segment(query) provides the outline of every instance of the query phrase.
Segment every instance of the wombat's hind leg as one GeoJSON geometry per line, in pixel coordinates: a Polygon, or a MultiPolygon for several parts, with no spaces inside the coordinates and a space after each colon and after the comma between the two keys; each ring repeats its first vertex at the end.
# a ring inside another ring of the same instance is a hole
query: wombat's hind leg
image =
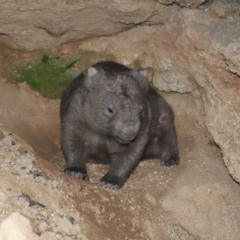
{"type": "Polygon", "coordinates": [[[159,123],[158,128],[162,129],[162,133],[159,137],[158,142],[159,140],[159,150],[161,162],[161,165],[167,166],[171,166],[175,164],[177,165],[180,163],[178,147],[178,144],[176,132],[174,124],[168,118],[167,114],[164,114],[159,117],[158,122],[159,123]]]}
{"type": "Polygon", "coordinates": [[[172,129],[167,132],[164,133],[164,137],[163,135],[159,142],[160,149],[160,153],[161,165],[167,166],[171,166],[175,164],[178,165],[180,162],[179,156],[177,139],[175,131],[175,129],[172,129]]]}
{"type": "Polygon", "coordinates": [[[175,164],[177,165],[181,162],[180,161],[178,154],[174,154],[170,155],[168,153],[164,152],[163,151],[162,156],[163,156],[161,161],[161,165],[166,166],[171,166],[175,164]]]}

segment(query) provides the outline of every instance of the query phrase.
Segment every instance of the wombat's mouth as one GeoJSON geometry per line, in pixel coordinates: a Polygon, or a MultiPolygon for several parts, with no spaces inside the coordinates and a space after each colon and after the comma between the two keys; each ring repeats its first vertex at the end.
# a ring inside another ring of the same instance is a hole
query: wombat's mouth
{"type": "Polygon", "coordinates": [[[118,136],[117,138],[116,136],[116,139],[119,143],[124,145],[128,144],[133,141],[134,141],[134,140],[136,136],[135,136],[130,139],[124,139],[118,136]]]}

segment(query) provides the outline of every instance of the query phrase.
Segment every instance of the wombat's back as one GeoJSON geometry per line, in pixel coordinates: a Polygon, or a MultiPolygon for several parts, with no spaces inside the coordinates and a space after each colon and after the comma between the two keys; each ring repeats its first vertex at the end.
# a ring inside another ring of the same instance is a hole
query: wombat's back
{"type": "Polygon", "coordinates": [[[61,97],[60,112],[60,117],[62,118],[68,110],[69,104],[71,103],[76,91],[78,91],[80,92],[84,90],[84,87],[83,83],[84,79],[84,74],[82,73],[72,81],[68,87],[64,90],[61,97]]]}
{"type": "Polygon", "coordinates": [[[110,73],[115,72],[115,73],[118,72],[122,72],[131,71],[131,69],[125,66],[115,62],[111,61],[107,61],[103,62],[100,62],[92,66],[97,69],[101,68],[102,69],[106,72],[110,73]]]}

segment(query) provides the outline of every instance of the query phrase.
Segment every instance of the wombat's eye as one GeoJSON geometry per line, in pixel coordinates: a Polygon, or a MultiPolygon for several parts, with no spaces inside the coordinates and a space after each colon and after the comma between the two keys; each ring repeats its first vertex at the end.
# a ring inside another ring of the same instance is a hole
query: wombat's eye
{"type": "Polygon", "coordinates": [[[109,105],[105,111],[105,113],[109,116],[111,116],[115,114],[115,110],[113,106],[111,104],[110,107],[109,105]]]}
{"type": "Polygon", "coordinates": [[[144,112],[144,110],[143,106],[140,106],[139,109],[139,113],[142,115],[144,112]]]}
{"type": "Polygon", "coordinates": [[[108,112],[111,113],[115,112],[114,111],[112,107],[110,105],[108,108],[108,112]]]}

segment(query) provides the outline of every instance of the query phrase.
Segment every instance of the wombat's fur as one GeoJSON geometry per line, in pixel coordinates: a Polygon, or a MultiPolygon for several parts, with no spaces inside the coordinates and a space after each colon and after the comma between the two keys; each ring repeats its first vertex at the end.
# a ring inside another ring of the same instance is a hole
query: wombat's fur
{"type": "Polygon", "coordinates": [[[146,158],[160,158],[162,165],[168,166],[179,163],[178,146],[174,123],[174,115],[172,110],[168,103],[152,88],[148,84],[145,70],[132,70],[120,64],[113,62],[100,62],[85,70],[81,75],[74,79],[68,88],[62,94],[60,115],[61,117],[61,141],[63,153],[66,161],[65,173],[80,179],[89,180],[86,169],[86,163],[89,159],[100,160],[105,160],[111,164],[108,172],[104,177],[99,180],[98,184],[113,188],[118,188],[122,187],[141,159],[146,158]]]}

